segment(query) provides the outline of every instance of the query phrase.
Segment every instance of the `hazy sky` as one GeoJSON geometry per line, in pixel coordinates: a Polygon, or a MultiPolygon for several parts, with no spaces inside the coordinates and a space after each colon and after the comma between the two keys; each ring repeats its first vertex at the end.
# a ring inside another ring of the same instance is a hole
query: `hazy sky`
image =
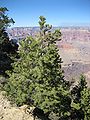
{"type": "Polygon", "coordinates": [[[48,23],[52,24],[53,26],[70,25],[84,25],[89,24],[90,26],[90,0],[0,0],[0,6],[3,7],[7,7],[9,10],[8,15],[14,19],[15,21],[15,25],[13,26],[37,26],[38,24],[39,16],[42,15],[46,17],[48,23]]]}

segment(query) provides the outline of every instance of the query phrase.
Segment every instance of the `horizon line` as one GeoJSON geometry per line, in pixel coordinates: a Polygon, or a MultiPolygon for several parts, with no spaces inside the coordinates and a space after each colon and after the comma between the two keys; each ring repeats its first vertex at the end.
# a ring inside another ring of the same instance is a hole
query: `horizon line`
{"type": "MultiPolygon", "coordinates": [[[[55,27],[90,27],[90,23],[89,25],[60,25],[54,26],[56,25],[52,26],[52,28],[55,27]]],[[[11,28],[25,28],[23,27],[27,28],[31,28],[30,27],[32,28],[35,27],[39,28],[38,24],[37,26],[18,26],[8,27],[8,29],[11,28]]]]}

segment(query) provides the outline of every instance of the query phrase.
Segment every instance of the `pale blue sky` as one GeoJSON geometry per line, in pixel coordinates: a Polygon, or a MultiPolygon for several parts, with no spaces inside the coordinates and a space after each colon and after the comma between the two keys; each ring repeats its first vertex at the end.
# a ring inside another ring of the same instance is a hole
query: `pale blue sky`
{"type": "Polygon", "coordinates": [[[0,6],[3,7],[7,7],[9,10],[8,15],[14,19],[15,21],[15,25],[13,26],[37,26],[38,24],[39,16],[42,15],[46,17],[48,23],[52,24],[53,26],[70,25],[85,25],[89,24],[90,26],[90,0],[0,0],[0,6]]]}

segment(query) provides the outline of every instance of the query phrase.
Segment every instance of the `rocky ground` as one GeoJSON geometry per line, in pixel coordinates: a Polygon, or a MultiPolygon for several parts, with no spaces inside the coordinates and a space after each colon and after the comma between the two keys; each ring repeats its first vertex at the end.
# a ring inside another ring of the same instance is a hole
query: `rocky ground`
{"type": "Polygon", "coordinates": [[[6,96],[3,96],[3,93],[5,92],[0,92],[0,120],[34,120],[33,116],[31,116],[30,113],[29,115],[27,111],[26,113],[27,106],[25,105],[21,107],[16,107],[15,105],[11,105],[9,101],[4,97],[6,96]]]}

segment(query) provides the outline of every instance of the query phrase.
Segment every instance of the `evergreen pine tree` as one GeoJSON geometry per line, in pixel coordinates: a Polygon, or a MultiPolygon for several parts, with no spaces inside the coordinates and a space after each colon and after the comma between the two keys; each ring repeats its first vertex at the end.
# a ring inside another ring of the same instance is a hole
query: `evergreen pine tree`
{"type": "Polygon", "coordinates": [[[68,115],[70,107],[71,101],[69,95],[67,83],[64,79],[63,72],[61,68],[62,59],[61,59],[59,54],[58,53],[58,49],[56,45],[56,41],[61,39],[61,34],[60,30],[55,30],[53,33],[51,29],[53,27],[48,24],[46,24],[46,19],[42,16],[40,16],[40,22],[39,20],[40,30],[40,34],[37,38],[29,37],[20,43],[19,53],[20,57],[20,59],[13,63],[13,72],[8,72],[9,77],[10,77],[5,87],[7,93],[12,100],[18,105],[29,104],[29,105],[32,104],[37,107],[41,109],[46,113],[50,113],[52,112],[59,116],[59,117],[66,116],[68,115]]]}
{"type": "Polygon", "coordinates": [[[71,106],[72,106],[71,118],[75,120],[89,120],[90,118],[90,90],[87,86],[87,83],[85,77],[82,75],[81,75],[79,84],[74,87],[71,92],[72,98],[72,102],[71,106]]]}
{"type": "Polygon", "coordinates": [[[18,45],[17,44],[13,44],[9,39],[9,37],[7,31],[6,31],[9,26],[10,28],[10,25],[14,23],[13,19],[8,17],[9,16],[5,13],[9,10],[5,7],[0,7],[0,75],[2,75],[6,76],[5,71],[11,69],[11,67],[12,69],[11,64],[13,61],[11,57],[14,55],[16,55],[16,52],[18,48],[18,45]],[[12,54],[13,53],[15,54],[12,54]]]}

